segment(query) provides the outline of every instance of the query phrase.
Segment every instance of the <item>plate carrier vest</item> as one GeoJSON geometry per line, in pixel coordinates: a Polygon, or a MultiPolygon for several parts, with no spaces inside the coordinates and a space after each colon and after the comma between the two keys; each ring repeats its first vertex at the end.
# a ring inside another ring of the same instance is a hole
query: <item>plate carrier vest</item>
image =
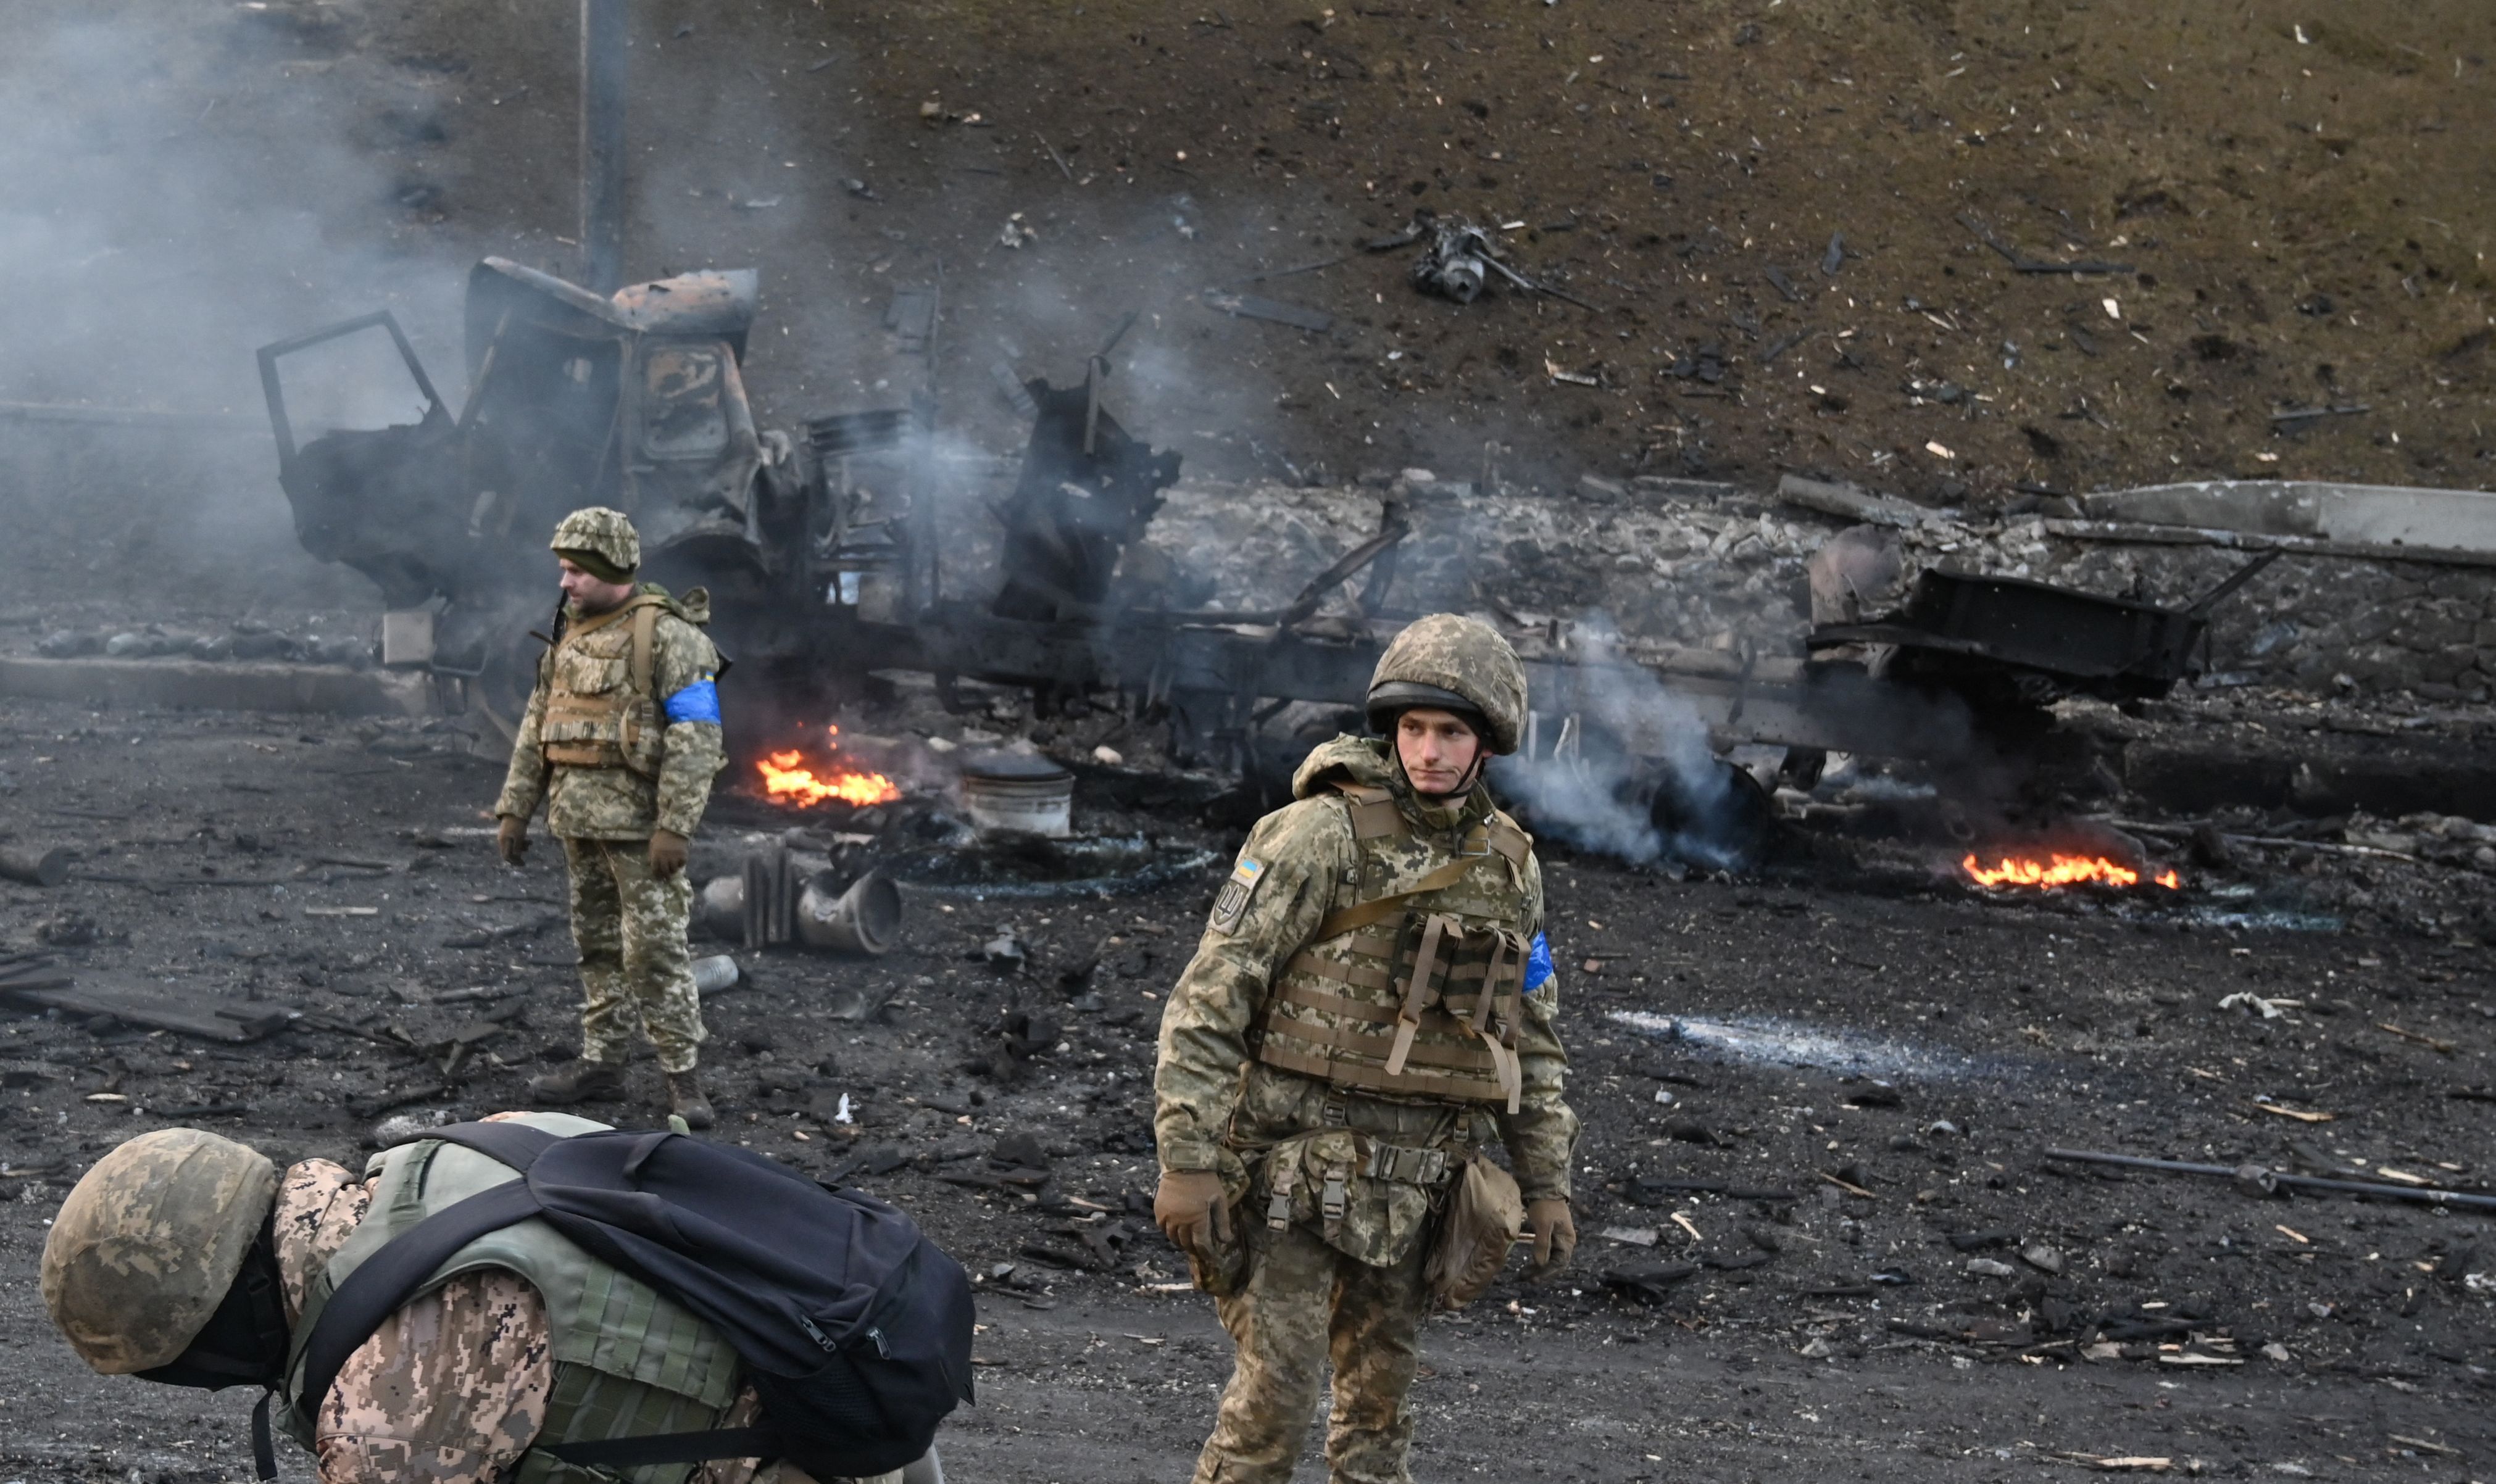
{"type": "Polygon", "coordinates": [[[640,594],[613,609],[569,626],[544,662],[548,693],[538,734],[546,762],[575,767],[628,768],[648,778],[657,775],[664,728],[653,680],[655,630],[660,616],[672,608],[669,599],[653,594],[640,594]]]}
{"type": "MultiPolygon", "coordinates": [[[[495,1231],[459,1249],[426,1281],[425,1293],[464,1273],[494,1267],[515,1271],[535,1287],[546,1309],[554,1366],[546,1420],[534,1443],[503,1477],[503,1484],[611,1484],[615,1475],[560,1461],[541,1445],[703,1430],[721,1425],[740,1390],[739,1357],[725,1338],[687,1310],[638,1279],[593,1256],[537,1218],[495,1231]]],[[[386,1151],[373,1159],[380,1173],[366,1217],[310,1286],[298,1324],[282,1398],[284,1431],[310,1448],[321,1399],[300,1396],[305,1359],[300,1347],[331,1294],[359,1265],[393,1237],[471,1194],[519,1177],[512,1168],[468,1150],[439,1141],[418,1141],[386,1151]]],[[[672,1484],[689,1476],[696,1464],[662,1464],[634,1469],[630,1475],[641,1484],[672,1484]]],[[[518,1121],[561,1135],[604,1127],[561,1114],[526,1114],[518,1121]]]]}
{"type": "Polygon", "coordinates": [[[1522,870],[1532,851],[1532,838],[1498,810],[1466,831],[1455,856],[1401,891],[1388,891],[1388,849],[1410,841],[1412,828],[1388,788],[1340,783],[1361,857],[1357,904],[1328,914],[1277,978],[1259,1027],[1256,1055],[1264,1064],[1341,1086],[1396,1096],[1520,1108],[1521,1078],[1516,1050],[1528,943],[1520,919],[1522,870]],[[1350,963],[1311,951],[1316,945],[1338,943],[1349,951],[1350,963]]]}

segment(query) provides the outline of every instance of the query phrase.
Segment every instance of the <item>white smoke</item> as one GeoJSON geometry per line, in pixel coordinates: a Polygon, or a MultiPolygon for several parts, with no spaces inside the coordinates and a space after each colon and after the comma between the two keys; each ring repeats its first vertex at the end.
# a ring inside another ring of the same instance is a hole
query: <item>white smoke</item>
{"type": "Polygon", "coordinates": [[[1538,722],[1531,747],[1497,762],[1493,786],[1524,807],[1538,832],[1556,836],[1582,850],[1643,865],[1670,859],[1713,870],[1746,865],[1752,844],[1740,828],[1738,783],[1711,747],[1706,724],[1694,705],[1622,652],[1619,636],[1607,614],[1581,618],[1572,635],[1579,681],[1573,711],[1547,726],[1538,722]]]}

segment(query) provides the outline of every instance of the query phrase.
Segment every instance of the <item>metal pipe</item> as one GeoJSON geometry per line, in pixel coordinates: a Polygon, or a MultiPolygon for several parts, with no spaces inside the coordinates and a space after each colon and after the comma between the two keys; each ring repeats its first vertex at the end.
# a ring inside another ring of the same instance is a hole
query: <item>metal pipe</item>
{"type": "Polygon", "coordinates": [[[601,296],[621,287],[627,185],[625,128],[629,0],[580,0],[580,235],[583,285],[601,296]]]}
{"type": "Polygon", "coordinates": [[[2081,1162],[2218,1177],[2240,1181],[2266,1191],[2274,1188],[2322,1190],[2406,1200],[2437,1205],[2496,1211],[2496,1195],[2476,1194],[2441,1189],[2296,1175],[2252,1164],[2237,1167],[2048,1147],[2045,1158],[2081,1162]]]}

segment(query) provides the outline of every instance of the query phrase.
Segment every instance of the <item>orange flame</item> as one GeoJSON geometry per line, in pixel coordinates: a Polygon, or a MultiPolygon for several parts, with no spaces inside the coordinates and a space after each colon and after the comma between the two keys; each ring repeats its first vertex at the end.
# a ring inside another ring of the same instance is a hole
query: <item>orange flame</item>
{"type": "MultiPolygon", "coordinates": [[[[1984,867],[1974,852],[1966,855],[1961,866],[1977,883],[1986,886],[2022,886],[2043,889],[2092,881],[2127,887],[2140,883],[2140,873],[2104,857],[2077,856],[2055,852],[2048,860],[2005,856],[1993,867],[1984,867]]],[[[2180,889],[2180,876],[2170,867],[2156,873],[2151,879],[2157,885],[2169,889],[2180,889]]]]}
{"type": "MultiPolygon", "coordinates": [[[[835,762],[811,764],[800,750],[776,751],[756,764],[764,794],[776,801],[805,808],[832,798],[859,808],[900,799],[901,791],[886,774],[842,768],[835,762]]],[[[827,743],[827,752],[837,754],[839,745],[835,739],[827,743]]],[[[837,738],[837,725],[827,727],[828,737],[837,738]]]]}

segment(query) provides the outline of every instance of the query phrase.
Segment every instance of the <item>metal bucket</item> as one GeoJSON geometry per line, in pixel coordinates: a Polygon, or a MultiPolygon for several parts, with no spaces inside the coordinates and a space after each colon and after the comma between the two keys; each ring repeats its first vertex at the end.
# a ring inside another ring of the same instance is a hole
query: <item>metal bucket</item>
{"type": "Polygon", "coordinates": [[[962,764],[961,787],[964,809],[974,826],[983,832],[1011,832],[1059,839],[1070,838],[1073,775],[1049,759],[1032,755],[1000,753],[980,756],[962,764]]]}
{"type": "Polygon", "coordinates": [[[807,881],[796,904],[796,922],[798,939],[808,946],[876,956],[889,952],[897,937],[902,909],[897,886],[879,873],[870,871],[842,889],[836,873],[826,871],[807,881]]]}

